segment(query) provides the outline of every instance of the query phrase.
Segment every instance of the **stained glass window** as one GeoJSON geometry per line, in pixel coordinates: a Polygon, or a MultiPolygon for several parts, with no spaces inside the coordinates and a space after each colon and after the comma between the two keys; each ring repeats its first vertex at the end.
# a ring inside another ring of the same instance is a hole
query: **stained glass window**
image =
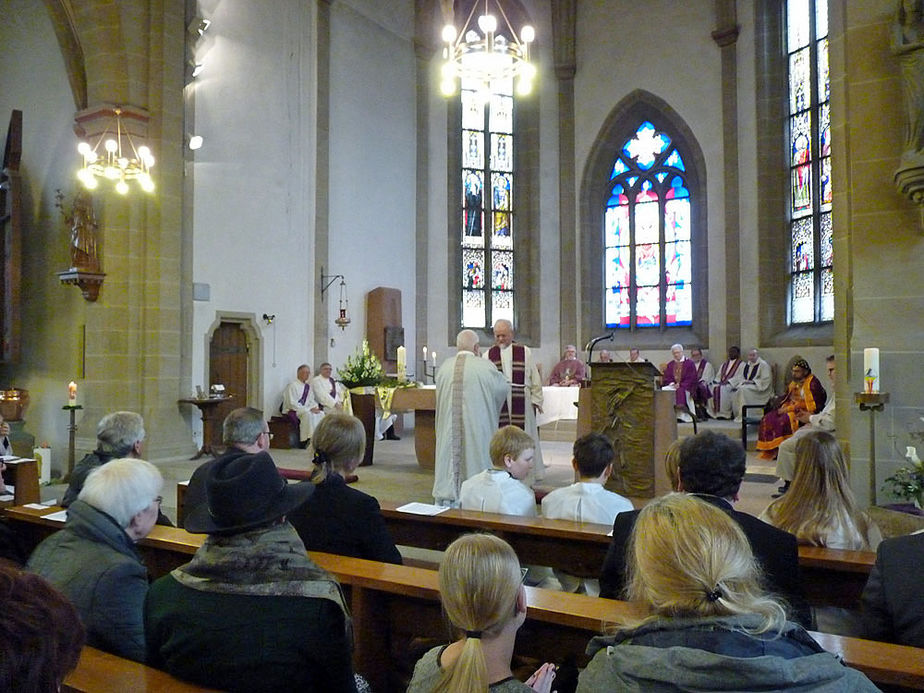
{"type": "Polygon", "coordinates": [[[789,262],[790,288],[789,321],[793,324],[829,321],[833,319],[833,251],[831,213],[833,194],[831,170],[830,83],[829,78],[827,0],[787,0],[787,47],[789,71],[789,97],[788,136],[790,179],[790,257],[789,262]]]}
{"type": "Polygon", "coordinates": [[[462,78],[461,84],[462,128],[461,144],[462,180],[461,251],[462,265],[461,312],[462,326],[468,328],[488,328],[498,319],[505,318],[513,321],[515,288],[514,267],[514,239],[516,206],[513,164],[514,158],[514,104],[512,79],[491,82],[492,92],[485,101],[480,82],[462,78]]]}
{"type": "Polygon", "coordinates": [[[610,177],[610,193],[604,213],[604,313],[606,327],[631,328],[688,326],[692,324],[692,230],[689,193],[684,176],[684,157],[668,135],[647,120],[642,122],[617,152],[610,177]]]}

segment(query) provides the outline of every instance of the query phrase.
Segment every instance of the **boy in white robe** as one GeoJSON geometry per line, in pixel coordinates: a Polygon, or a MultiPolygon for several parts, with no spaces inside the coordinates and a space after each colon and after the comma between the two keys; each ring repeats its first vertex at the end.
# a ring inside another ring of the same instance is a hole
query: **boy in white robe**
{"type": "Polygon", "coordinates": [[[511,425],[499,429],[491,439],[490,454],[493,468],[481,472],[463,482],[461,488],[461,505],[462,509],[533,517],[537,515],[535,493],[522,480],[527,478],[531,470],[535,451],[535,441],[521,429],[511,425]]]}

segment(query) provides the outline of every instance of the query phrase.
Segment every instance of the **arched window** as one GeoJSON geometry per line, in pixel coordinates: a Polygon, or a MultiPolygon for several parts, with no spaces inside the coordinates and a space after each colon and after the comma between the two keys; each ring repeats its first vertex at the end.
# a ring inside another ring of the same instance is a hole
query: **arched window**
{"type": "Polygon", "coordinates": [[[492,81],[490,96],[481,92],[482,85],[478,81],[462,79],[460,84],[462,121],[461,140],[461,187],[462,191],[460,227],[462,274],[461,301],[461,325],[466,328],[488,328],[498,319],[514,320],[515,306],[514,245],[516,221],[514,166],[514,103],[512,79],[492,81]]]}
{"type": "Polygon", "coordinates": [[[608,328],[653,328],[691,326],[693,321],[692,264],[692,223],[690,194],[686,180],[685,157],[668,135],[661,131],[650,120],[643,120],[620,148],[613,163],[610,175],[610,195],[605,204],[604,223],[604,321],[608,328]]]}
{"type": "Polygon", "coordinates": [[[817,323],[832,320],[834,313],[833,253],[830,103],[827,0],[787,0],[786,15],[788,70],[788,142],[790,177],[789,324],[817,323]]]}

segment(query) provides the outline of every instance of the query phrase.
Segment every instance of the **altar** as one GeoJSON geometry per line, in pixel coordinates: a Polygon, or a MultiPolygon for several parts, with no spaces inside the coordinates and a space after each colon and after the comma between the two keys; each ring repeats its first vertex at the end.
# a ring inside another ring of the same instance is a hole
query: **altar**
{"type": "Polygon", "coordinates": [[[577,420],[578,414],[579,386],[568,386],[564,387],[552,386],[543,386],[543,412],[537,415],[537,426],[547,425],[562,420],[577,420]]]}

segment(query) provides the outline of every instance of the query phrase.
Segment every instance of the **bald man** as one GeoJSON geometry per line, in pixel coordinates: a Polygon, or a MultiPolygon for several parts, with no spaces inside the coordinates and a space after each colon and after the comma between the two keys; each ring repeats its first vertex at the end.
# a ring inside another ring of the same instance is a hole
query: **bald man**
{"type": "Polygon", "coordinates": [[[458,353],[442,363],[436,374],[436,450],[433,495],[436,504],[458,507],[462,482],[492,466],[490,456],[490,441],[497,429],[501,408],[506,401],[509,388],[506,378],[489,362],[477,357],[481,354],[477,334],[471,330],[462,330],[457,336],[456,342],[458,353]]]}

